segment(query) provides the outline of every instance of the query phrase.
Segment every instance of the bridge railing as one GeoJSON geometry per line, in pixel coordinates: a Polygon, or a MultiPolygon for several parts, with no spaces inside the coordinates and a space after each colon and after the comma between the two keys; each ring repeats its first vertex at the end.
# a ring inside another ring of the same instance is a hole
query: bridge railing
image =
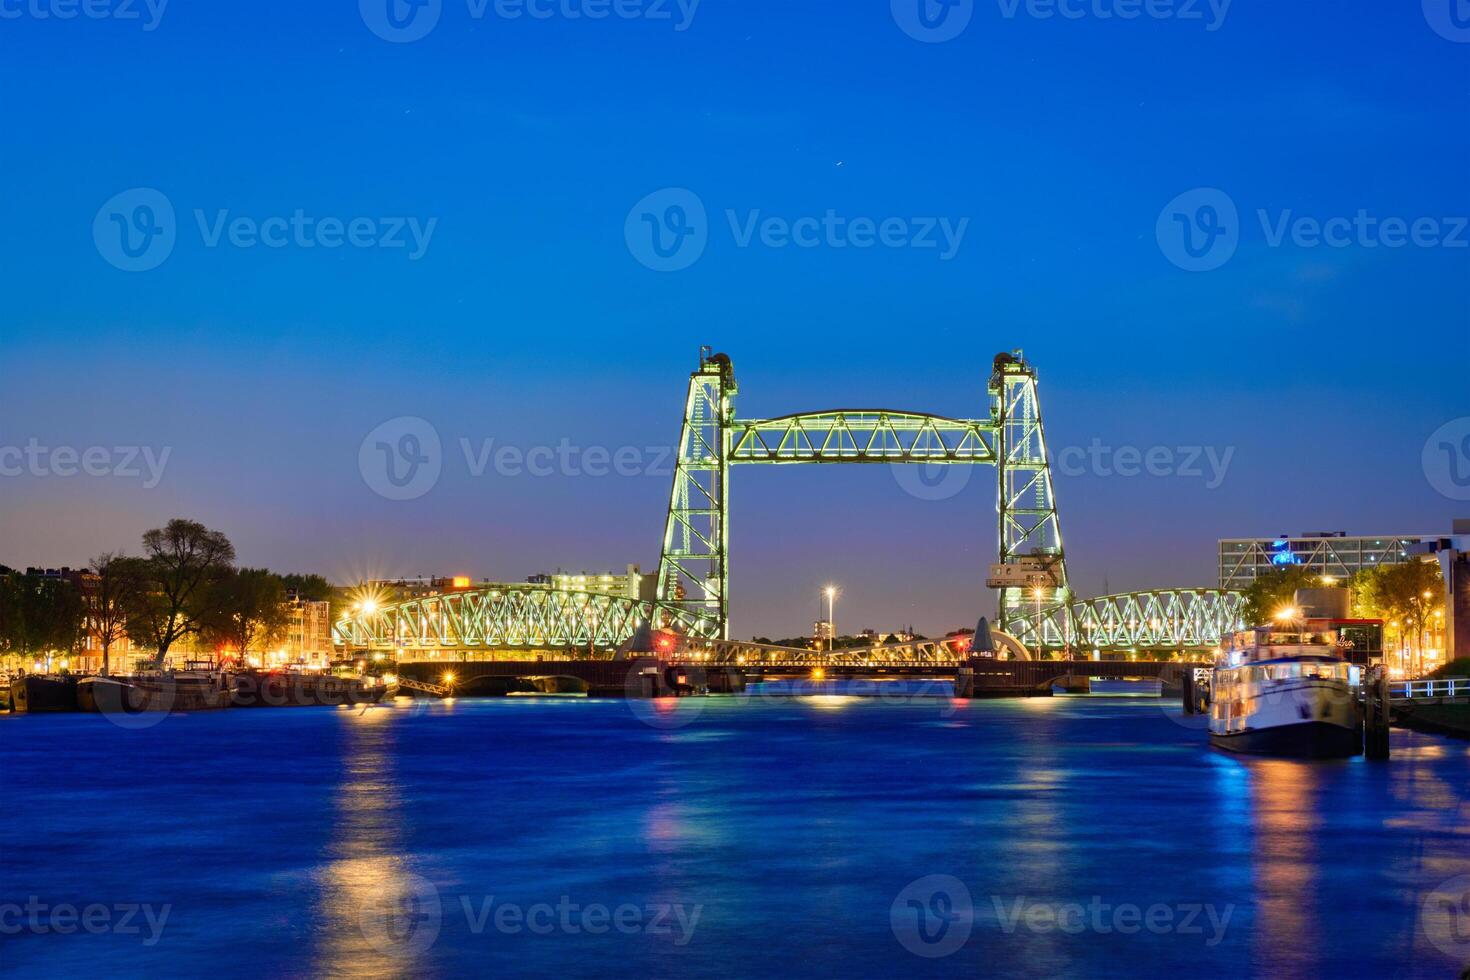
{"type": "Polygon", "coordinates": [[[1407,700],[1470,697],[1470,678],[1449,678],[1441,679],[1393,681],[1389,684],[1391,700],[1407,700]]]}

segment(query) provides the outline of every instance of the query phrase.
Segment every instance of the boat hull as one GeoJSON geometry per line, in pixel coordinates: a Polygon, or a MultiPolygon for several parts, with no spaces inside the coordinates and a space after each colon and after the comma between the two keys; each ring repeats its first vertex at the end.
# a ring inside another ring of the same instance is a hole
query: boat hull
{"type": "Polygon", "coordinates": [[[304,673],[250,673],[233,677],[232,703],[233,707],[306,707],[374,704],[382,700],[389,691],[385,686],[369,686],[359,679],[304,673]]]}
{"type": "Polygon", "coordinates": [[[1362,729],[1346,727],[1328,722],[1308,721],[1295,724],[1248,730],[1227,734],[1211,733],[1210,738],[1212,745],[1224,750],[1241,753],[1317,759],[1346,758],[1363,754],[1362,729]]]}
{"type": "Polygon", "coordinates": [[[74,712],[78,710],[78,681],[76,677],[66,676],[56,677],[36,675],[27,675],[13,680],[11,687],[12,710],[17,713],[51,713],[74,712]]]}
{"type": "Polygon", "coordinates": [[[219,710],[230,706],[230,692],[219,679],[212,677],[89,677],[78,685],[77,701],[81,711],[112,715],[219,710]]]}

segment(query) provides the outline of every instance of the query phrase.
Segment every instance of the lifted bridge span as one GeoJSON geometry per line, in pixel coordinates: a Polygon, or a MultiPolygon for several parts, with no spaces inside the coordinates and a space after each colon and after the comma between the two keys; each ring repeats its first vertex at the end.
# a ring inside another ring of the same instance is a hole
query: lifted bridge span
{"type": "MultiPolygon", "coordinates": [[[[922,412],[873,409],[826,410],[761,419],[740,418],[734,409],[739,389],[730,357],[705,348],[688,384],[660,558],[656,599],[647,602],[594,592],[562,591],[536,585],[498,585],[375,604],[335,624],[336,638],[352,650],[476,652],[498,650],[580,650],[590,656],[627,644],[644,621],[677,635],[691,648],[720,652],[730,641],[729,505],[731,468],[747,465],[991,466],[996,471],[997,562],[993,569],[996,626],[1029,649],[1053,652],[1203,650],[1219,645],[1223,635],[1241,627],[1242,594],[1228,590],[1201,588],[1159,589],[1082,600],[1070,588],[1035,371],[1019,350],[996,355],[988,382],[988,412],[977,418],[957,419],[922,412]]],[[[957,656],[927,642],[822,654],[824,664],[862,658],[918,664],[957,656]]]]}

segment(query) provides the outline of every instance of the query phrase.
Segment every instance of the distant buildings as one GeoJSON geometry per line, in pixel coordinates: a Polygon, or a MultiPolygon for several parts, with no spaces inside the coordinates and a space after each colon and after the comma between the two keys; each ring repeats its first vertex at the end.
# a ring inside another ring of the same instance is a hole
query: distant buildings
{"type": "Polygon", "coordinates": [[[287,590],[288,619],[281,651],[286,663],[326,667],[333,658],[333,644],[331,630],[330,602],[303,598],[293,590],[287,590]]]}
{"type": "Polygon", "coordinates": [[[638,564],[628,564],[623,573],[600,573],[582,572],[574,574],[559,571],[553,574],[542,573],[528,578],[529,584],[544,585],[556,591],[587,591],[614,595],[637,601],[651,601],[657,598],[658,575],[654,573],[644,574],[638,564]]]}
{"type": "Polygon", "coordinates": [[[1236,539],[1221,539],[1218,543],[1218,567],[1220,588],[1245,589],[1262,573],[1274,568],[1299,566],[1324,577],[1344,580],[1364,569],[1411,560],[1411,548],[1424,541],[1434,539],[1434,535],[1385,535],[1348,537],[1345,532],[1317,532],[1294,536],[1236,539]]]}

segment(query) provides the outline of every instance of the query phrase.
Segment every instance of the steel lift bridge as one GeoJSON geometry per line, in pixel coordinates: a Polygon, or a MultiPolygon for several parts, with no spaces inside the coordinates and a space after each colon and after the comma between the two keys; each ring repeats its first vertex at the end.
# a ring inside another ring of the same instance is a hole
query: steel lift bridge
{"type": "Polygon", "coordinates": [[[958,419],[917,412],[882,410],[833,410],[762,419],[739,419],[734,408],[739,389],[730,357],[705,349],[689,383],[658,573],[657,599],[648,603],[594,592],[567,592],[534,585],[495,586],[387,604],[337,624],[337,636],[352,649],[473,651],[512,648],[615,647],[629,640],[643,621],[687,637],[689,645],[722,654],[740,647],[729,640],[730,473],[733,466],[825,464],[992,466],[996,470],[998,555],[986,585],[997,590],[996,627],[1031,649],[1168,650],[1214,647],[1224,633],[1240,627],[1240,593],[1214,589],[1173,589],[1078,600],[1070,588],[1034,370],[1018,351],[996,355],[989,381],[989,415],[981,419],[958,419]]]}

